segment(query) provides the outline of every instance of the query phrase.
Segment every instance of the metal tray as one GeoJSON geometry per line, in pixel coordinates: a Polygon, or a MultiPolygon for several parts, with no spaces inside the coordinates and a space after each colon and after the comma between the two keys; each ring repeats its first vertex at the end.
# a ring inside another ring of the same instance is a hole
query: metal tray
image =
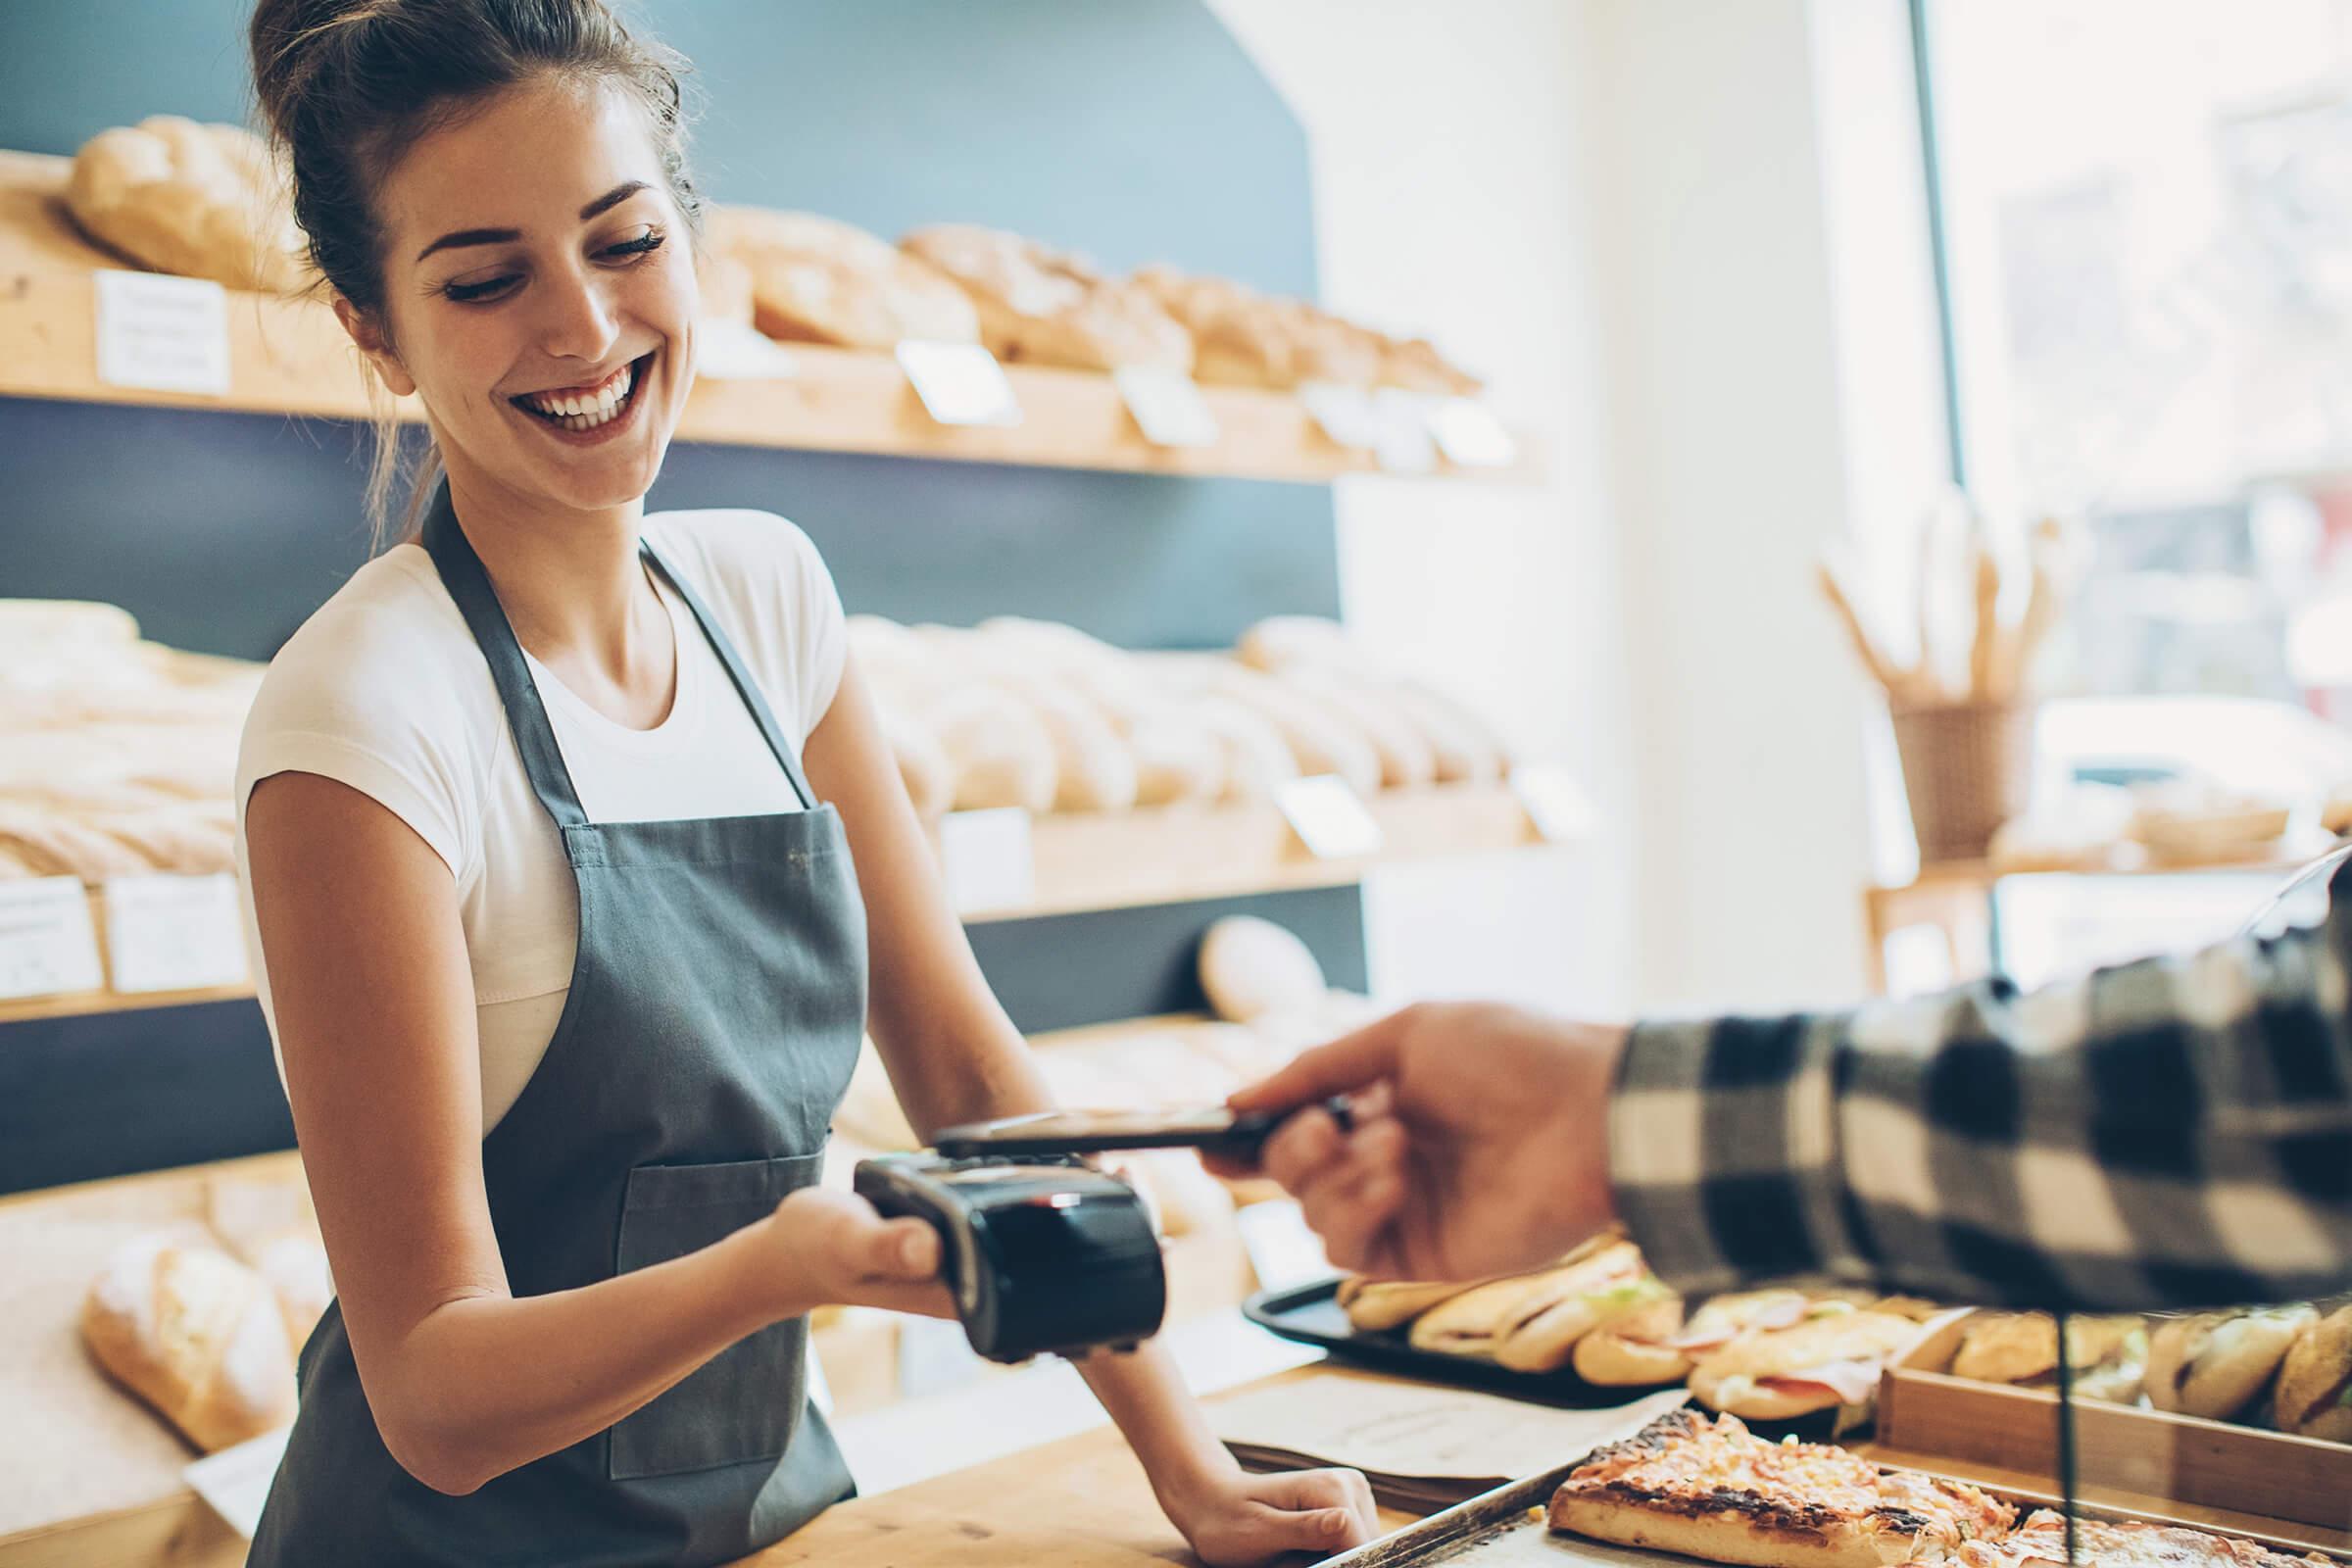
{"type": "Polygon", "coordinates": [[[1366,1332],[1355,1329],[1335,1299],[1340,1280],[1336,1277],[1308,1285],[1255,1294],[1244,1302],[1244,1314],[1252,1322],[1281,1337],[1325,1348],[1335,1355],[1368,1367],[1425,1381],[1479,1390],[1527,1400],[1576,1408],[1601,1408],[1623,1404],[1646,1392],[1638,1388],[1595,1386],[1565,1369],[1552,1373],[1523,1373],[1484,1360],[1416,1348],[1402,1332],[1366,1332]]]}
{"type": "MultiPolygon", "coordinates": [[[[1390,1536],[1326,1560],[1318,1568],[1685,1568],[1699,1561],[1658,1549],[1628,1547],[1550,1531],[1546,1517],[1551,1494],[1583,1459],[1513,1483],[1428,1517],[1390,1536]]],[[[2352,1555],[2268,1534],[2192,1523],[2186,1527],[2256,1542],[2286,1554],[2314,1553],[2338,1563],[2352,1564],[2352,1555]]],[[[2163,1515],[2083,1503],[2077,1507],[2078,1518],[2132,1522],[2182,1523],[2163,1515]]],[[[2034,1508],[2057,1506],[2054,1498],[2027,1490],[1986,1486],[1983,1491],[2020,1506],[2021,1515],[2034,1508]]]]}

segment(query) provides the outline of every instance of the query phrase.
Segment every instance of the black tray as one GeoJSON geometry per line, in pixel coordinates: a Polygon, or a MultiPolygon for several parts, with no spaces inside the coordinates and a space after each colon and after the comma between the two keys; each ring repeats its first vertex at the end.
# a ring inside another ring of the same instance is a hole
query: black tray
{"type": "Polygon", "coordinates": [[[1326,1348],[1337,1356],[1376,1369],[1430,1382],[1474,1389],[1565,1407],[1599,1408],[1621,1405],[1646,1392],[1642,1389],[1593,1386],[1566,1368],[1552,1373],[1522,1373],[1490,1361],[1416,1348],[1402,1331],[1368,1332],[1355,1329],[1336,1299],[1339,1276],[1308,1285],[1254,1294],[1242,1306],[1247,1319],[1283,1338],[1326,1348]]]}

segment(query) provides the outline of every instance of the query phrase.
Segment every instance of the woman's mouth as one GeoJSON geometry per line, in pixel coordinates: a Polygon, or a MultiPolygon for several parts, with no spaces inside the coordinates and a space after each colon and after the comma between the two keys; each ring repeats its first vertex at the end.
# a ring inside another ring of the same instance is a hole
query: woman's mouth
{"type": "Polygon", "coordinates": [[[625,365],[598,384],[524,394],[508,400],[542,423],[568,434],[585,435],[618,423],[632,412],[651,369],[653,353],[625,365]]]}

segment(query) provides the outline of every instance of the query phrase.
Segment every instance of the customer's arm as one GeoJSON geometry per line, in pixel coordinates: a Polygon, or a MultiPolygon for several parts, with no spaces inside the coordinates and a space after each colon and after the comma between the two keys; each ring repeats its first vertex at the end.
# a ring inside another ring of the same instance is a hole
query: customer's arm
{"type": "Polygon", "coordinates": [[[1493,1004],[1421,1004],[1311,1053],[1234,1100],[1241,1109],[1298,1109],[1264,1148],[1264,1169],[1295,1193],[1340,1265],[1394,1277],[1469,1278],[1538,1265],[1613,1218],[1623,1220],[1660,1276],[1689,1292],[1810,1274],[1960,1301],[2145,1309],[2302,1298],[2352,1288],[2352,870],[2338,872],[2325,926],[2104,971],[2026,997],[1998,980],[1933,998],[1817,1014],[1616,1027],[1572,1023],[1493,1004]],[[1344,1130],[1314,1102],[1341,1092],[1356,1096],[1352,1128],[1344,1130]]]}
{"type": "Polygon", "coordinates": [[[2337,873],[2328,923],[2268,941],[2240,940],[2187,957],[2148,959],[2025,996],[1997,979],[1933,998],[1818,1015],[1637,1026],[1626,1047],[1609,1114],[1610,1178],[1616,1206],[1659,1272],[1693,1290],[1807,1271],[1959,1300],[2136,1308],[2301,1298],[2352,1286],[2352,874],[2337,873]]]}

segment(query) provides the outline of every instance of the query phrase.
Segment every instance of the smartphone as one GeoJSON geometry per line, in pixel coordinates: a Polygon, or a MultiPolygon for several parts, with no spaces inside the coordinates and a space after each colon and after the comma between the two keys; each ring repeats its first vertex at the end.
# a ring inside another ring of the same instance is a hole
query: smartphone
{"type": "MultiPolygon", "coordinates": [[[[1055,1110],[950,1127],[935,1134],[932,1147],[949,1158],[1036,1156],[1171,1148],[1191,1148],[1238,1158],[1250,1158],[1290,1112],[1256,1112],[1238,1114],[1224,1105],[1192,1109],[1108,1111],[1055,1110]]],[[[1333,1100],[1323,1107],[1345,1126],[1348,1125],[1346,1100],[1333,1100]]]]}

